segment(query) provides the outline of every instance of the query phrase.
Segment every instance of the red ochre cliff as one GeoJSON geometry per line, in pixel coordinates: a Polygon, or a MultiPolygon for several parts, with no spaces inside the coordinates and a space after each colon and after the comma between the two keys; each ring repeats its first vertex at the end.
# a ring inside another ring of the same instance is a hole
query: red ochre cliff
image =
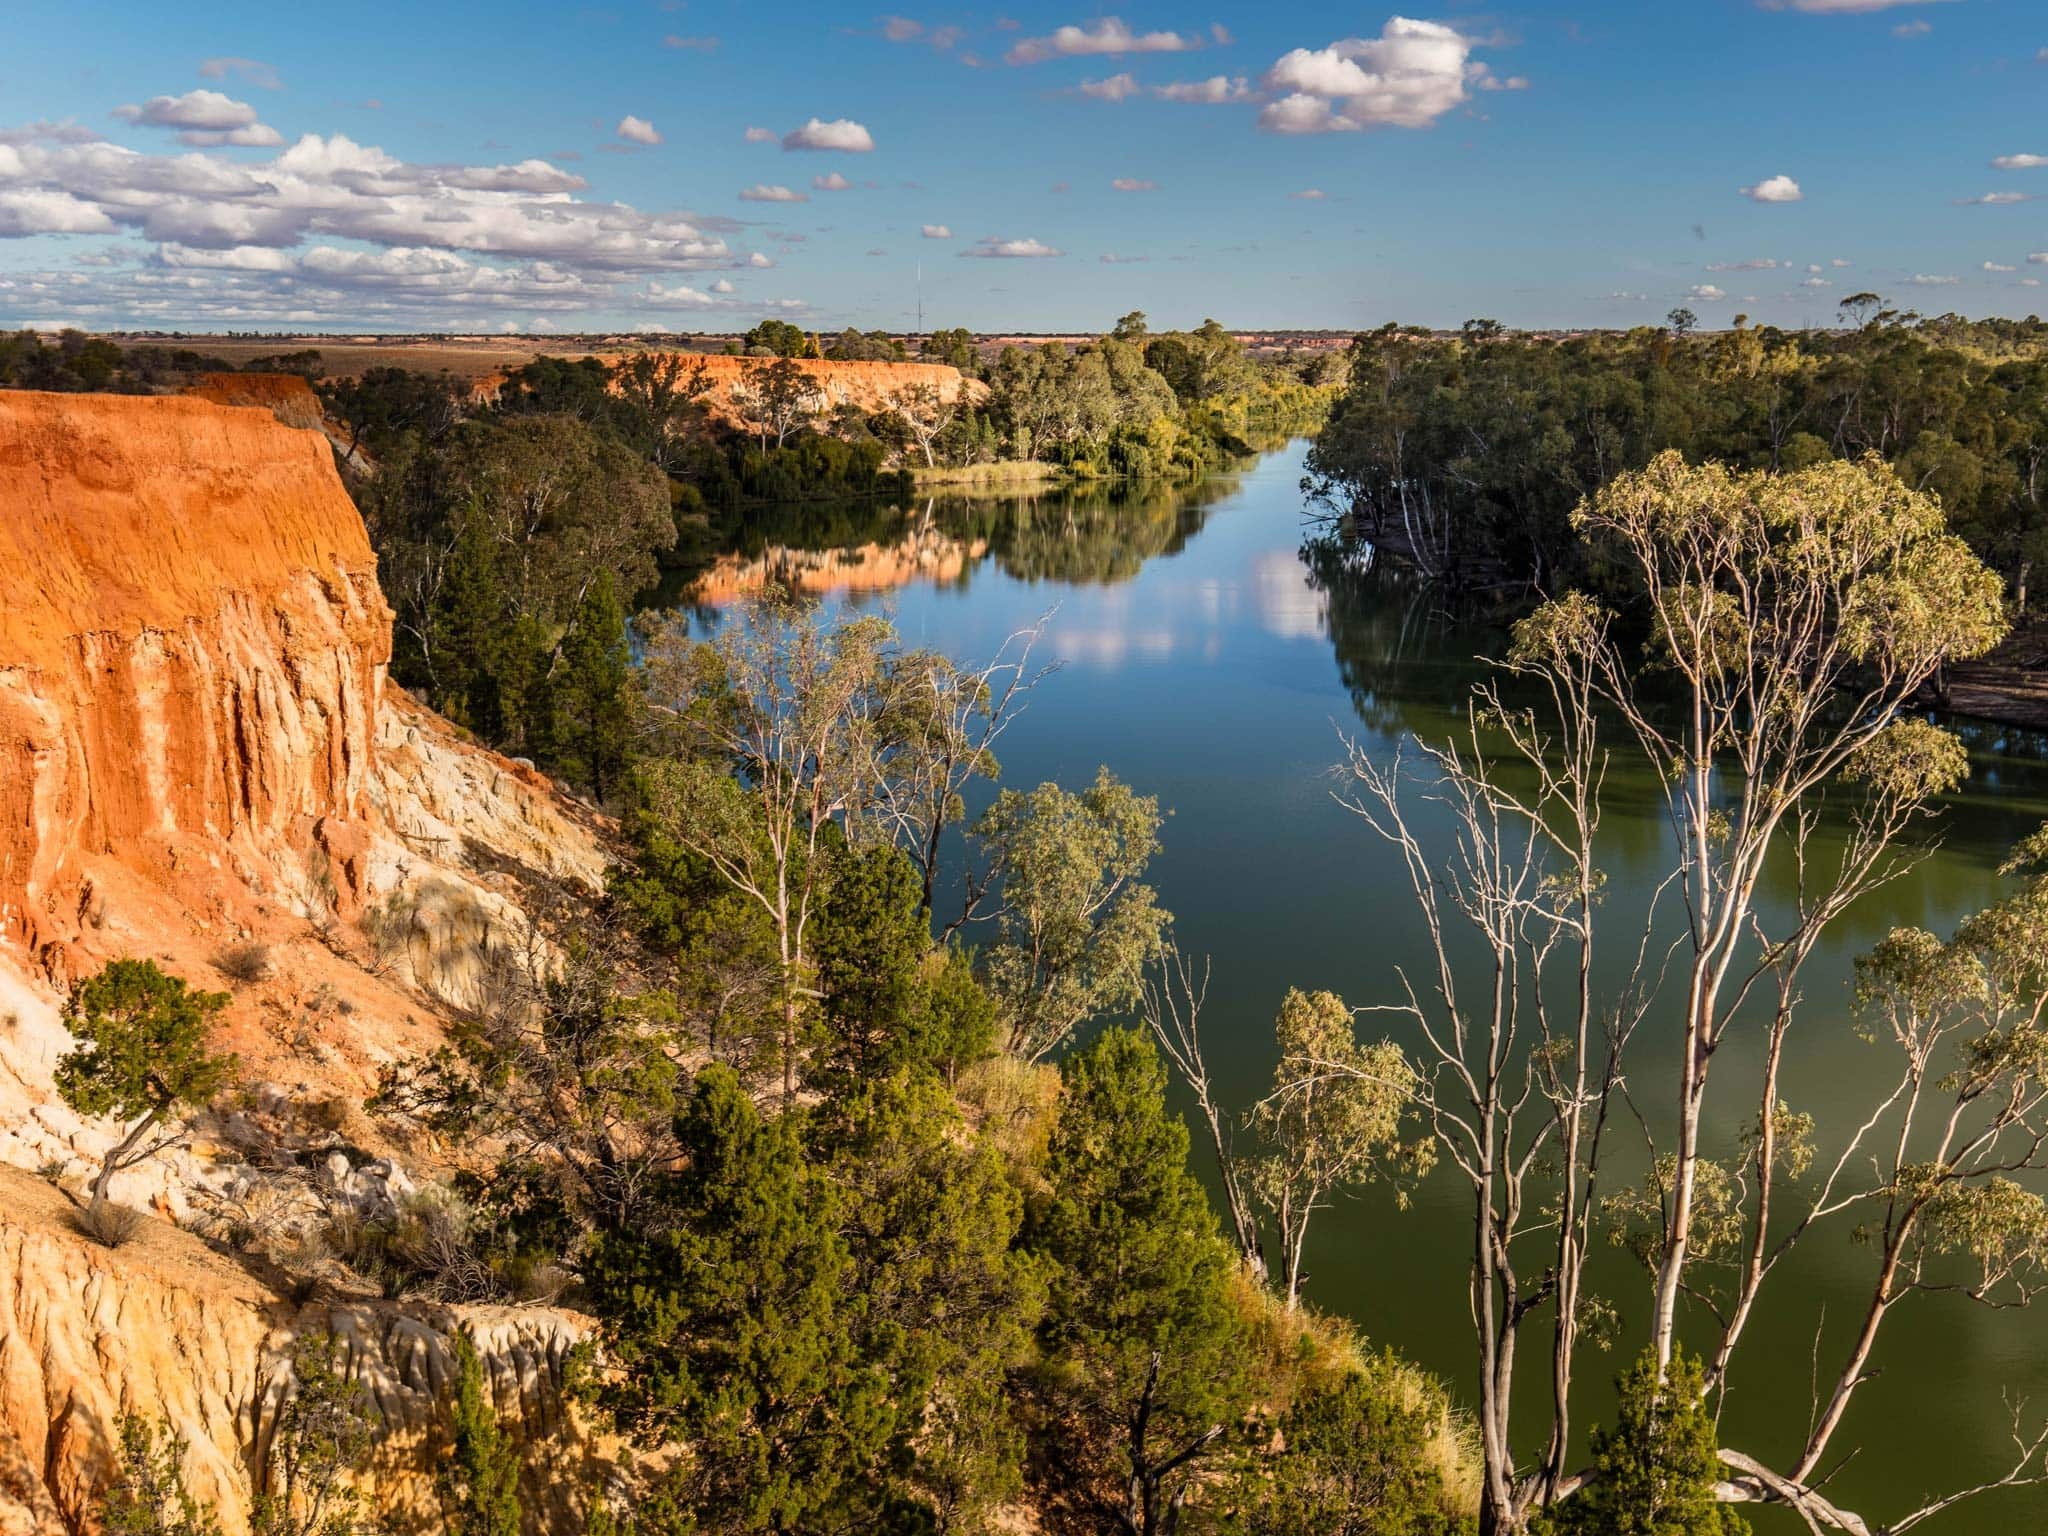
{"type": "MultiPolygon", "coordinates": [[[[309,1304],[177,1228],[258,1193],[318,1229],[353,1159],[394,1154],[360,1109],[382,1066],[437,1049],[453,1012],[479,996],[492,954],[530,931],[521,905],[530,880],[589,890],[603,881],[602,823],[529,769],[474,746],[386,681],[391,626],[368,540],[321,432],[285,425],[290,391],[236,406],[202,399],[0,392],[0,1164],[0,1286],[0,1532],[76,1533],[89,1528],[122,1411],[166,1419],[191,1445],[188,1474],[233,1536],[248,1530],[251,1452],[271,1430],[291,1335],[312,1328],[346,1336],[350,1366],[371,1388],[386,1445],[364,1491],[377,1511],[429,1512],[451,1328],[477,1334],[498,1408],[524,1439],[550,1438],[549,1456],[581,1457],[585,1443],[561,1397],[561,1367],[583,1324],[546,1309],[447,1309],[370,1300],[309,1304]],[[153,1213],[142,1236],[112,1254],[77,1234],[66,1199],[120,1128],[76,1116],[53,1091],[52,1070],[70,1043],[59,1013],[66,981],[120,955],[147,956],[204,989],[229,989],[218,958],[237,943],[265,950],[268,974],[235,982],[216,1044],[241,1055],[240,1097],[221,1107],[230,1121],[325,1106],[345,1127],[325,1165],[254,1161],[205,1117],[188,1146],[121,1175],[114,1198],[153,1213]],[[357,921],[373,903],[381,916],[374,946],[357,921]]],[[[530,1506],[543,1530],[582,1529],[562,1493],[533,1486],[530,1506]]]]}
{"type": "Polygon", "coordinates": [[[366,535],[320,434],[284,428],[266,408],[227,409],[194,399],[0,393],[0,929],[56,969],[90,917],[95,877],[108,862],[196,892],[195,874],[219,901],[222,872],[262,893],[296,878],[286,861],[309,845],[319,822],[356,823],[367,811],[374,725],[389,653],[389,620],[366,535]]]}

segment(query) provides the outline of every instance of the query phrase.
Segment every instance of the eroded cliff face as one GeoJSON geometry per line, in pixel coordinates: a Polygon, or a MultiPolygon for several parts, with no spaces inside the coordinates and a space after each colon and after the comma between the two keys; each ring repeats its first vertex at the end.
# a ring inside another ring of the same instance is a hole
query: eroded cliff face
{"type": "Polygon", "coordinates": [[[268,410],[285,426],[321,431],[325,418],[320,400],[307,378],[293,374],[231,372],[203,374],[185,393],[189,396],[228,406],[253,406],[268,410]]]}
{"type": "Polygon", "coordinates": [[[318,821],[359,822],[368,810],[372,736],[389,650],[389,620],[366,535],[318,433],[287,430],[265,409],[228,409],[191,399],[13,394],[0,401],[0,699],[0,935],[23,945],[51,975],[62,977],[104,886],[136,873],[191,899],[202,914],[230,917],[244,894],[290,901],[307,878],[303,859],[318,821]]]}
{"type": "MultiPolygon", "coordinates": [[[[932,389],[942,403],[977,402],[987,397],[987,386],[944,364],[880,362],[838,362],[816,359],[798,359],[794,361],[813,387],[812,410],[823,414],[845,403],[871,413],[889,409],[895,396],[902,391],[924,388],[932,389]]],[[[744,385],[749,371],[770,360],[717,354],[686,354],[684,360],[687,368],[704,368],[708,387],[702,398],[714,416],[732,425],[742,418],[733,392],[744,385]]],[[[469,387],[472,404],[489,404],[497,399],[507,374],[499,372],[482,376],[469,387]]],[[[609,365],[622,361],[628,354],[600,355],[599,360],[609,365]]]]}
{"type": "Polygon", "coordinates": [[[0,1532],[60,1533],[88,1525],[126,1412],[167,1424],[187,1441],[187,1489],[219,1512],[224,1536],[246,1533],[250,1500],[290,1385],[288,1354],[298,1335],[332,1335],[344,1369],[364,1385],[380,1443],[362,1487],[386,1530],[434,1529],[440,1521],[433,1471],[447,1452],[446,1404],[455,1331],[467,1331],[476,1345],[499,1420],[528,1448],[526,1500],[538,1529],[574,1529],[583,1491],[602,1484],[606,1464],[566,1403],[564,1372],[586,1325],[571,1314],[540,1307],[452,1307],[318,1299],[297,1304],[250,1271],[161,1223],[119,1250],[109,1251],[70,1232],[64,1198],[29,1175],[0,1169],[0,1532]]]}
{"type": "MultiPolygon", "coordinates": [[[[313,1211],[345,1193],[316,1169],[279,1178],[233,1129],[287,1114],[342,1126],[342,1172],[389,1152],[361,1111],[383,1068],[445,1044],[448,1020],[484,995],[492,956],[523,944],[536,891],[587,893],[601,886],[606,859],[601,822],[530,769],[480,749],[386,682],[391,627],[366,535],[320,432],[286,426],[270,403],[0,392],[0,1533],[87,1528],[120,1411],[165,1417],[194,1444],[194,1492],[217,1503],[229,1536],[243,1531],[290,1337],[311,1328],[344,1336],[389,1430],[366,1487],[378,1509],[430,1516],[451,1311],[350,1300],[300,1304],[285,1277],[180,1231],[260,1186],[313,1211]],[[70,1042],[59,1013],[67,981],[119,955],[151,956],[198,987],[234,992],[215,1044],[242,1057],[242,1100],[201,1125],[190,1147],[121,1176],[114,1198],[154,1213],[142,1240],[110,1253],[77,1235],[69,1198],[118,1128],[79,1119],[55,1094],[51,1073],[70,1042]],[[231,983],[220,957],[236,944],[264,949],[268,974],[231,983]]],[[[579,1325],[565,1314],[526,1308],[467,1310],[503,1409],[533,1434],[557,1437],[549,1465],[584,1454],[560,1397],[562,1363],[579,1325]]],[[[557,1498],[538,1529],[580,1529],[557,1498]]]]}

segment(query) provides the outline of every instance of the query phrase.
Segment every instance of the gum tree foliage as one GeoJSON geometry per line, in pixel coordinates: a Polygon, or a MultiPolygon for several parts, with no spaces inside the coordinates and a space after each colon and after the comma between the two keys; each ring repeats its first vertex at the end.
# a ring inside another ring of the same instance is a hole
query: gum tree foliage
{"type": "Polygon", "coordinates": [[[1852,329],[1794,331],[1742,326],[1705,334],[1652,326],[1566,338],[1514,333],[1484,343],[1387,326],[1355,343],[1351,385],[1317,439],[1309,467],[1342,513],[1373,539],[1413,538],[1433,572],[1453,582],[1503,581],[1544,593],[1559,592],[1588,571],[1590,552],[1569,526],[1571,509],[1619,473],[1640,470],[1665,449],[1742,468],[1789,470],[1875,452],[1909,483],[1938,496],[1953,524],[1982,558],[2016,581],[2048,555],[2048,325],[2038,319],[1971,322],[1954,315],[1906,318],[1869,293],[1843,301],[1852,329]]]}
{"type": "Polygon", "coordinates": [[[1340,996],[1325,990],[1311,993],[1290,988],[1276,1017],[1274,1032],[1280,1055],[1270,1092],[1253,1115],[1268,1151],[1254,1166],[1251,1184],[1278,1228],[1281,1292],[1290,1308],[1298,1306],[1307,1233],[1312,1216],[1347,1186],[1363,1181],[1395,1153],[1403,1115],[1413,1093],[1414,1073],[1399,1047],[1391,1042],[1359,1043],[1351,1011],[1340,996]]]}
{"type": "Polygon", "coordinates": [[[766,599],[732,614],[711,641],[695,641],[680,615],[655,625],[646,641],[643,690],[666,750],[639,773],[638,800],[657,833],[708,866],[720,880],[761,913],[773,933],[779,976],[784,1099],[793,1099],[814,988],[811,923],[824,900],[832,843],[840,834],[840,818],[857,813],[871,794],[869,773],[891,631],[885,620],[864,617],[835,623],[816,609],[766,599]]]}
{"type": "Polygon", "coordinates": [[[201,1107],[234,1076],[235,1057],[210,1053],[206,1044],[214,1017],[232,1000],[228,994],[196,991],[147,960],[121,959],[73,985],[62,1012],[66,1027],[78,1045],[59,1059],[53,1078],[66,1105],[88,1117],[113,1116],[127,1127],[118,1141],[104,1154],[89,1191],[93,1207],[104,1209],[113,1177],[182,1143],[182,1133],[167,1126],[177,1111],[201,1107]]]}
{"type": "MultiPolygon", "coordinates": [[[[1946,662],[1982,653],[2004,632],[1997,580],[1945,526],[1939,506],[1873,459],[1774,475],[1692,465],[1665,453],[1639,473],[1620,473],[1573,514],[1573,525],[1606,571],[1611,604],[1577,591],[1547,602],[1516,626],[1505,668],[1531,703],[1508,707],[1494,687],[1480,690],[1467,742],[1423,749],[1456,828],[1451,856],[1428,849],[1401,811],[1406,771],[1353,750],[1354,808],[1401,851],[1435,947],[1426,992],[1410,989],[1404,1006],[1422,1032],[1422,1103],[1442,1154],[1476,1194],[1472,1275],[1482,1370],[1483,1530],[1519,1530],[1534,1509],[1566,1498],[1575,1353],[1581,1329],[1604,1305],[1583,1290],[1599,1150],[1624,1075],[1637,1102],[1654,1090],[1641,1068],[1623,1073],[1631,1037],[1647,1026],[1673,1030],[1674,1140],[1654,1150],[1652,1184],[1617,1207],[1651,1269],[1648,1321],[1655,1359],[1672,1359],[1680,1295],[1706,1297],[1715,1325],[1702,1382],[1718,1393],[1777,1263],[1817,1223],[1877,1194],[1836,1177],[1817,1200],[1791,1187],[1810,1157],[1804,1119],[1786,1105],[1786,1042],[1799,1021],[1803,967],[1843,911],[1902,867],[1894,845],[1967,767],[1960,745],[1904,708],[1946,662]],[[1595,856],[1600,789],[1612,753],[1632,752],[1661,790],[1677,856],[1645,913],[1625,917],[1622,982],[1603,990],[1592,963],[1603,878],[1595,856]],[[1549,1447],[1533,1469],[1519,1465],[1510,1418],[1517,1337],[1542,1308],[1551,1314],[1549,1447]],[[1700,1139],[1727,1031],[1746,1003],[1764,1016],[1729,1109],[1755,1127],[1735,1168],[1704,1157],[1700,1139]],[[1767,908],[1757,894],[1773,859],[1800,871],[1793,901],[1767,908]],[[1467,969],[1448,934],[1469,927],[1489,965],[1467,969]],[[1533,1212],[1557,1209],[1564,1220],[1532,1224],[1533,1212]]],[[[1862,1374],[1853,1355],[1836,1402],[1782,1470],[1730,1448],[1721,1455],[1745,1491],[1857,1529],[1809,1484],[1862,1374]]]]}
{"type": "Polygon", "coordinates": [[[1103,768],[1090,788],[1076,794],[1049,783],[1028,792],[1003,790],[972,829],[1000,898],[991,914],[995,935],[982,955],[982,969],[1013,1055],[1034,1063],[1058,1048],[1085,1020],[1138,1002],[1145,968],[1160,953],[1167,916],[1141,878],[1158,846],[1160,814],[1156,798],[1138,795],[1103,768]]]}
{"type": "Polygon", "coordinates": [[[749,431],[756,435],[763,450],[771,443],[779,449],[822,408],[823,396],[809,373],[788,356],[746,365],[740,380],[731,385],[730,398],[749,431]]]}

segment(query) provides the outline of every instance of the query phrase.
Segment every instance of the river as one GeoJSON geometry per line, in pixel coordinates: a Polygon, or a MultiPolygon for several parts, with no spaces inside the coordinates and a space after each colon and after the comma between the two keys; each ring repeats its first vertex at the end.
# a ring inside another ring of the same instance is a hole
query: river
{"type": "MultiPolygon", "coordinates": [[[[1470,687],[1505,635],[1453,618],[1394,572],[1322,586],[1303,561],[1302,444],[1195,486],[929,504],[912,513],[794,511],[768,521],[696,589],[707,611],[771,571],[838,602],[889,613],[907,642],[977,661],[1055,607],[1042,652],[1061,663],[1001,743],[1005,784],[1085,783],[1102,763],[1170,811],[1151,878],[1186,950],[1214,960],[1204,1034],[1225,1097],[1248,1107],[1273,1070],[1272,1015],[1289,985],[1336,990],[1355,1006],[1397,1000],[1396,965],[1420,961],[1424,937],[1396,857],[1331,797],[1346,733],[1383,757],[1407,734],[1440,740],[1459,728],[1470,687]]],[[[2011,1457],[2009,1395],[2048,1413],[2048,1329],[2029,1312],[1990,1311],[1953,1296],[1919,1296],[1895,1311],[1834,1454],[1858,1450],[1827,1486],[1834,1501],[1883,1522],[1950,1488],[2000,1474],[2011,1457]]],[[[1947,928],[1996,894],[2004,849],[2048,818],[2048,765],[2040,738],[1976,726],[1972,780],[1939,814],[1940,845],[1910,874],[1848,913],[1809,970],[1783,1097],[1818,1120],[1821,1160],[1891,1083],[1895,1056],[1850,1029],[1847,988],[1851,957],[1894,924],[1947,928]]],[[[1447,1379],[1463,1401],[1476,1395],[1465,1287],[1469,1199],[1462,1181],[1439,1171],[1402,1211],[1388,1189],[1374,1186],[1320,1214],[1310,1237],[1309,1296],[1447,1379]]],[[[1817,1232],[1771,1281],[1732,1374],[1722,1439],[1776,1465],[1788,1462],[1809,1419],[1816,1349],[1824,1381],[1867,1297],[1874,1255],[1840,1222],[1817,1232]]],[[[1670,842],[1651,783],[1619,771],[1610,780],[1604,831],[1609,913],[1638,914],[1668,864],[1670,842]]],[[[1640,1342],[1648,1284],[1624,1254],[1603,1249],[1590,1282],[1634,1326],[1613,1354],[1582,1354],[1586,1385],[1600,1389],[1640,1342]]],[[[1922,1530],[1959,1533],[2048,1528],[2048,1490],[2002,1491],[1933,1519],[1922,1530]]],[[[1635,1060],[1636,1083],[1653,1123],[1669,1077],[1668,1010],[1635,1060]]],[[[1544,1424],[1540,1328],[1524,1353],[1525,1429],[1544,1424]]],[[[1733,1039],[1717,1069],[1728,1086],[1753,1080],[1751,1040],[1733,1039]]],[[[1728,1093],[1711,1139],[1724,1152],[1736,1143],[1742,1109],[1728,1093]]],[[[1632,1173],[1644,1166],[1639,1133],[1615,1140],[1632,1173]]],[[[1606,1413],[1606,1391],[1588,1390],[1576,1424],[1606,1413]]],[[[1800,1530],[1797,1521],[1772,1513],[1759,1531],[1800,1530]]]]}

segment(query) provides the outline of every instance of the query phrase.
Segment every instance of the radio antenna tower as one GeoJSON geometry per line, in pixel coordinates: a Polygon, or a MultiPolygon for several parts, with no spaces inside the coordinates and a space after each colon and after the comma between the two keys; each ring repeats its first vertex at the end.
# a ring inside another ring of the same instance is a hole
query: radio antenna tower
{"type": "Polygon", "coordinates": [[[923,335],[922,310],[922,270],[920,257],[916,266],[916,316],[917,334],[921,340],[923,335]]]}

